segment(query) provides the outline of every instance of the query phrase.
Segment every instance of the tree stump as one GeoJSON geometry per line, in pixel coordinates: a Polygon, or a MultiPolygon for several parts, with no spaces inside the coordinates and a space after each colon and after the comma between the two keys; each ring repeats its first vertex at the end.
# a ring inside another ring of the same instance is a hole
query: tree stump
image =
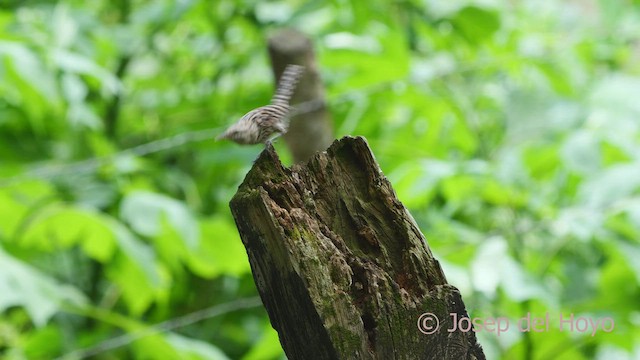
{"type": "Polygon", "coordinates": [[[305,164],[284,168],[271,145],[261,153],[230,204],[240,234],[247,251],[256,284],[273,326],[277,332],[288,359],[485,359],[473,331],[447,331],[453,327],[452,313],[459,319],[467,316],[459,291],[447,283],[438,261],[433,256],[424,237],[410,214],[397,198],[391,185],[381,171],[364,137],[346,137],[334,142],[327,151],[317,154],[305,164]],[[439,327],[435,327],[435,322],[420,316],[424,313],[433,313],[439,320],[439,327]]]}

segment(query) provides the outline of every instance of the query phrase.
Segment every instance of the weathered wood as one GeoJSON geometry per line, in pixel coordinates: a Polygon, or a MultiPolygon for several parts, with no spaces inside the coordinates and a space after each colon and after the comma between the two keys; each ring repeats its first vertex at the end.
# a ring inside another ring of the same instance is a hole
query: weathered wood
{"type": "Polygon", "coordinates": [[[447,283],[438,261],[434,258],[414,220],[397,198],[389,182],[382,173],[363,137],[347,137],[335,142],[327,151],[314,156],[307,164],[285,169],[271,146],[262,152],[231,202],[231,208],[243,242],[247,250],[255,281],[274,328],[278,331],[281,343],[289,359],[485,359],[473,332],[447,332],[452,327],[451,312],[466,318],[466,311],[458,290],[447,283]],[[420,315],[427,312],[435,314],[440,320],[440,330],[430,335],[420,332],[417,325],[420,315]]]}
{"type": "Polygon", "coordinates": [[[332,122],[330,114],[326,107],[324,88],[317,66],[313,45],[310,39],[300,32],[290,29],[285,29],[277,32],[269,38],[268,47],[275,79],[279,79],[287,64],[296,64],[305,66],[305,70],[290,103],[295,107],[288,132],[283,137],[296,163],[306,161],[317,152],[326,149],[334,139],[332,122]]]}

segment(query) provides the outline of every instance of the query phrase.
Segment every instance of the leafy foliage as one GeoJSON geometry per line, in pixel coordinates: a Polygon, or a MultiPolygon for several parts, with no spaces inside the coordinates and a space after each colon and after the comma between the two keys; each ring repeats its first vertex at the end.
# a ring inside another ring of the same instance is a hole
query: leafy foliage
{"type": "Polygon", "coordinates": [[[214,316],[167,331],[147,332],[154,324],[256,294],[247,259],[226,205],[260,149],[217,143],[197,136],[216,133],[244,112],[268,101],[272,88],[264,42],[270,31],[285,26],[299,27],[314,39],[338,134],[366,135],[383,169],[426,234],[451,283],[460,288],[471,316],[503,316],[515,321],[529,313],[553,318],[549,332],[478,333],[488,358],[523,359],[620,359],[640,357],[638,310],[640,293],[640,106],[639,26],[639,3],[603,0],[499,2],[448,1],[348,2],[159,0],[0,2],[0,269],[0,357],[10,359],[95,356],[99,358],[272,359],[284,356],[263,310],[253,307],[214,316]],[[560,332],[556,318],[571,315],[614,319],[614,332],[560,332]],[[184,136],[170,146],[127,152],[131,147],[174,136],[184,136]],[[104,342],[122,333],[132,336],[127,346],[107,347],[104,342]]]}

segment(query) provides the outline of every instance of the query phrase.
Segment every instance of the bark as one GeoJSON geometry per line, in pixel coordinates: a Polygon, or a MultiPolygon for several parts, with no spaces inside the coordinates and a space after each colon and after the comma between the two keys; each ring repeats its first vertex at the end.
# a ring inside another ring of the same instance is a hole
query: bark
{"type": "Polygon", "coordinates": [[[275,77],[279,79],[287,64],[297,64],[305,66],[305,72],[299,82],[291,102],[294,106],[298,104],[297,115],[292,116],[289,131],[283,137],[296,163],[306,161],[314,154],[327,148],[333,140],[333,130],[331,118],[326,106],[324,88],[319,73],[313,47],[309,38],[299,32],[287,29],[279,31],[269,39],[269,52],[275,77]]]}
{"type": "Polygon", "coordinates": [[[452,312],[459,318],[468,316],[457,288],[448,284],[439,264],[432,254],[413,218],[397,198],[391,185],[382,173],[364,138],[346,137],[336,142],[325,152],[317,154],[306,164],[285,168],[271,146],[263,151],[239,188],[230,205],[243,242],[246,248],[256,284],[273,326],[278,332],[281,343],[289,359],[485,359],[473,332],[447,332],[452,326],[452,312]],[[435,314],[440,321],[440,329],[429,336],[420,332],[417,325],[420,315],[427,312],[435,314]]]}

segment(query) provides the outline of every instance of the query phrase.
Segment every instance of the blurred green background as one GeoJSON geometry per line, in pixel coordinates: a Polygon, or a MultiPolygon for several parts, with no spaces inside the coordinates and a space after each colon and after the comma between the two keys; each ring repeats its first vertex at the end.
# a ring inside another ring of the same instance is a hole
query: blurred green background
{"type": "MultiPolygon", "coordinates": [[[[640,2],[636,0],[459,1],[415,0],[257,1],[157,0],[33,1],[1,0],[0,10],[0,359],[279,359],[285,356],[258,300],[248,262],[227,205],[261,148],[214,142],[212,138],[249,109],[268,103],[274,86],[265,41],[277,28],[298,28],[313,38],[337,135],[366,136],[384,171],[426,235],[450,282],[460,289],[471,316],[504,316],[514,321],[528,314],[551,317],[550,331],[477,334],[489,359],[640,359],[640,2]],[[612,332],[559,331],[558,315],[614,320],[612,332]]],[[[283,141],[276,148],[288,160],[283,141]]]]}

